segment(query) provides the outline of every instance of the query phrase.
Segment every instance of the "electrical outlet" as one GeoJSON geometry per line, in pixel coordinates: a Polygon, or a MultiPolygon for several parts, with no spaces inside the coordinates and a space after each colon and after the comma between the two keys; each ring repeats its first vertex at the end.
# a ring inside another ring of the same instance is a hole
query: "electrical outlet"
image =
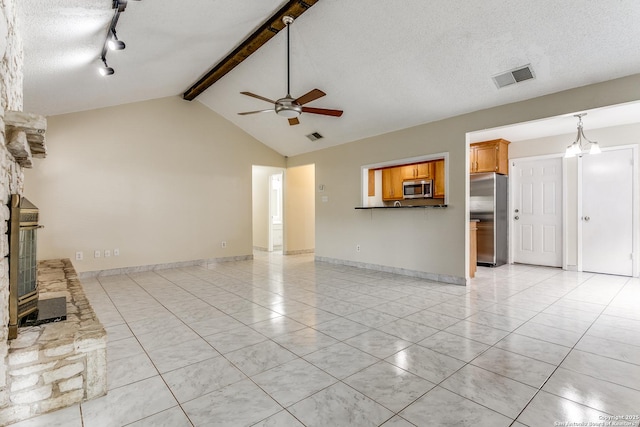
{"type": "Polygon", "coordinates": [[[118,247],[117,249],[116,247],[113,251],[113,255],[115,256],[119,256],[120,254],[118,247]]]}
{"type": "Polygon", "coordinates": [[[104,257],[110,257],[111,255],[111,251],[109,250],[105,250],[104,253],[104,257]]]}
{"type": "Polygon", "coordinates": [[[81,251],[77,251],[75,254],[75,260],[79,260],[77,261],[83,260],[83,252],[81,251]]]}
{"type": "Polygon", "coordinates": [[[101,256],[101,251],[99,250],[95,250],[94,253],[94,258],[100,258],[101,256]]]}
{"type": "Polygon", "coordinates": [[[222,241],[221,244],[221,248],[225,248],[227,247],[227,243],[226,241],[222,241]]]}
{"type": "Polygon", "coordinates": [[[357,244],[356,247],[356,252],[360,252],[361,251],[361,247],[360,244],[357,244]]]}

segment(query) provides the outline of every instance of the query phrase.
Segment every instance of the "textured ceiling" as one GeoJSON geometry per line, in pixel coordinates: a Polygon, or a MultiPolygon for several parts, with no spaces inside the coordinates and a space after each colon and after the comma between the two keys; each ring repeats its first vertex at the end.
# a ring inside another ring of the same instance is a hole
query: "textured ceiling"
{"type": "MultiPolygon", "coordinates": [[[[270,108],[268,103],[238,94],[245,90],[273,99],[286,95],[286,38],[282,32],[196,99],[280,153],[291,156],[456,115],[640,72],[640,3],[636,0],[575,0],[568,2],[538,0],[534,2],[423,0],[320,0],[291,26],[291,94],[297,97],[316,87],[328,94],[307,106],[345,110],[341,118],[302,114],[299,126],[289,126],[286,119],[270,113],[238,117],[237,112],[270,108]],[[491,76],[530,63],[537,79],[497,90],[491,76]],[[312,143],[303,135],[319,131],[325,138],[312,143]]],[[[108,53],[108,61],[117,73],[105,79],[96,74],[96,65],[112,14],[111,0],[68,0],[64,2],[20,0],[18,6],[25,51],[25,110],[51,115],[181,94],[287,1],[267,0],[192,0],[181,2],[165,0],[130,1],[118,24],[118,36],[128,44],[124,51],[108,53]]]]}

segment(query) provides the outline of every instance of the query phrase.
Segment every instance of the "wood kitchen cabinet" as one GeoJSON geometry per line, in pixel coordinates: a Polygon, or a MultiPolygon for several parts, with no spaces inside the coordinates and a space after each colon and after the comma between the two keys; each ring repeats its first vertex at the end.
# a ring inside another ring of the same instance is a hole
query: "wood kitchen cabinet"
{"type": "Polygon", "coordinates": [[[403,166],[399,167],[394,167],[382,169],[382,199],[386,201],[395,200],[403,200],[403,166]]]}
{"type": "Polygon", "coordinates": [[[431,162],[433,165],[433,198],[445,198],[445,168],[444,159],[441,159],[431,162]]]}
{"type": "Polygon", "coordinates": [[[369,168],[368,173],[368,196],[375,196],[375,170],[369,168]]]}
{"type": "Polygon", "coordinates": [[[402,167],[402,171],[403,179],[407,180],[416,179],[433,179],[433,162],[426,162],[423,163],[408,165],[402,167]]]}
{"type": "Polygon", "coordinates": [[[470,173],[495,172],[499,174],[508,175],[508,147],[509,141],[502,139],[487,141],[470,144],[470,173]]]}
{"type": "Polygon", "coordinates": [[[477,220],[472,220],[469,224],[469,251],[470,249],[469,258],[469,276],[474,279],[477,269],[477,224],[478,224],[477,220]]]}

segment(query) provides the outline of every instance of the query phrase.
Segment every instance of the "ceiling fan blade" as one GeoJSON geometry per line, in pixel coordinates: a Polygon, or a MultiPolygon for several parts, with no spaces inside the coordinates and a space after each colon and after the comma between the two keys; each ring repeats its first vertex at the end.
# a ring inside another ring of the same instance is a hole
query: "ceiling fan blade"
{"type": "Polygon", "coordinates": [[[269,99],[256,94],[254,94],[250,92],[240,92],[241,94],[256,98],[270,103],[275,104],[275,101],[269,99]]]}
{"type": "Polygon", "coordinates": [[[302,107],[302,111],[306,113],[310,113],[323,115],[339,117],[343,114],[343,110],[326,109],[322,108],[302,107]]]}
{"type": "Polygon", "coordinates": [[[300,105],[303,105],[310,102],[320,98],[326,95],[327,94],[318,89],[314,89],[303,95],[296,100],[300,105]]]}
{"type": "Polygon", "coordinates": [[[275,110],[271,109],[268,109],[264,110],[259,110],[255,111],[245,112],[238,113],[238,115],[246,115],[260,113],[268,112],[272,112],[275,110]]]}
{"type": "Polygon", "coordinates": [[[300,123],[298,119],[298,118],[293,117],[295,118],[290,118],[288,119],[289,123],[291,126],[298,125],[300,123]]]}

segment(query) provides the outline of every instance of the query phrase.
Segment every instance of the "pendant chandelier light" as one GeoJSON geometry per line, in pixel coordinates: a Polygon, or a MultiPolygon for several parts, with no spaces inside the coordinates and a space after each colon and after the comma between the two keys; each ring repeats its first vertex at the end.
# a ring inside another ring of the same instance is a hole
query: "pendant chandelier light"
{"type": "Polygon", "coordinates": [[[581,155],[586,151],[588,144],[589,146],[588,154],[597,154],[601,152],[598,142],[589,140],[584,134],[583,128],[582,117],[587,115],[587,113],[573,115],[578,118],[577,133],[575,141],[567,147],[564,158],[569,158],[574,157],[577,155],[581,155]]]}

